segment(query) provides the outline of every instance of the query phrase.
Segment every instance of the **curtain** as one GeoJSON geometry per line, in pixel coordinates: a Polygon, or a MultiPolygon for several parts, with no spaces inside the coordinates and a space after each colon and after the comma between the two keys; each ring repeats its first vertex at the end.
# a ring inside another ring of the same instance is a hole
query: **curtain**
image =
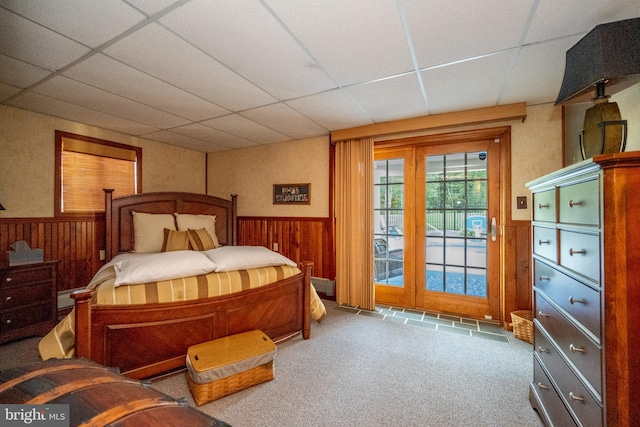
{"type": "Polygon", "coordinates": [[[374,144],[373,138],[337,142],[335,153],[336,170],[335,183],[336,247],[336,303],[370,310],[375,309],[375,288],[373,278],[373,152],[374,144]]]}

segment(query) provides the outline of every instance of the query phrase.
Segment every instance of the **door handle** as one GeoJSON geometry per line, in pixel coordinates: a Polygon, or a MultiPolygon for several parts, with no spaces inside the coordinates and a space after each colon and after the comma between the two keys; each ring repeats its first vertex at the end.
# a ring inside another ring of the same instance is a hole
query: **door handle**
{"type": "Polygon", "coordinates": [[[492,217],[491,224],[491,230],[490,234],[491,238],[492,241],[496,241],[497,235],[497,229],[496,218],[494,217],[492,217]]]}

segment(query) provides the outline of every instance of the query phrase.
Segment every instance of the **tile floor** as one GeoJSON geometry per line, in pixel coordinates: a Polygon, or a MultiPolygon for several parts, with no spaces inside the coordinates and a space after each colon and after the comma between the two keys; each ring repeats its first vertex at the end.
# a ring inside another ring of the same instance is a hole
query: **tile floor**
{"type": "Polygon", "coordinates": [[[432,329],[438,331],[503,342],[509,342],[509,339],[503,328],[498,324],[472,319],[450,315],[386,306],[376,306],[374,311],[365,310],[343,305],[339,305],[336,309],[348,311],[356,314],[380,319],[384,321],[394,322],[407,325],[432,329]]]}

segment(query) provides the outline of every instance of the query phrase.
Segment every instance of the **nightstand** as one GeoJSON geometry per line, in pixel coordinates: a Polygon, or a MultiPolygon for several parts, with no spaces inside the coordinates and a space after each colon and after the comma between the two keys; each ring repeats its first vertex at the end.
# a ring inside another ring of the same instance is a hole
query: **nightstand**
{"type": "Polygon", "coordinates": [[[6,267],[0,267],[0,343],[36,335],[45,335],[57,322],[57,268],[59,261],[48,261],[48,262],[6,267]]]}

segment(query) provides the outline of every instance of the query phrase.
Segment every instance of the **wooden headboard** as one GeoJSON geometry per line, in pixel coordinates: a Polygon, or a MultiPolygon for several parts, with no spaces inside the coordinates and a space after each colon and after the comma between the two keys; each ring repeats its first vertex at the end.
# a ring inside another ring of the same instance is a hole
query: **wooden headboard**
{"type": "Polygon", "coordinates": [[[145,193],[117,198],[112,197],[113,190],[105,189],[106,249],[106,262],[119,253],[133,251],[134,236],[132,211],[156,214],[160,213],[203,214],[216,216],[216,233],[220,243],[224,245],[235,245],[237,237],[237,195],[231,195],[231,200],[201,194],[178,192],[145,193]]]}

